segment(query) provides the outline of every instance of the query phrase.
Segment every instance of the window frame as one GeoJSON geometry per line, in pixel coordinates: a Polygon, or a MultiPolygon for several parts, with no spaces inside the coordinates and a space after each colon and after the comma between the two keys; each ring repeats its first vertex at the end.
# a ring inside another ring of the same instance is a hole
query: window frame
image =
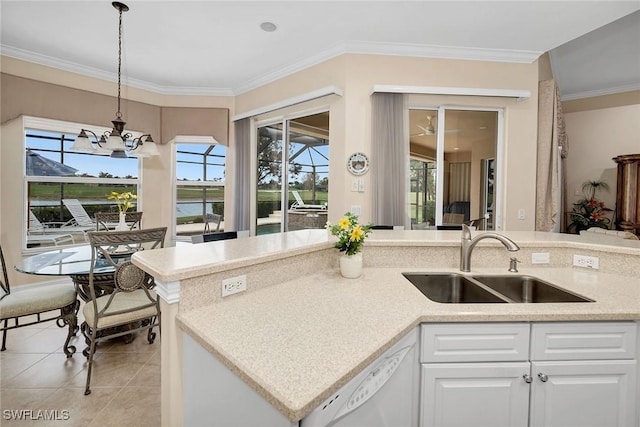
{"type": "MultiPolygon", "coordinates": [[[[22,153],[21,164],[22,185],[21,222],[21,249],[24,254],[38,253],[60,248],[72,247],[86,244],[86,242],[78,242],[73,244],[27,248],[28,217],[29,187],[30,183],[48,183],[69,184],[78,183],[87,184],[87,177],[39,176],[27,176],[25,156],[22,153]]],[[[32,131],[37,131],[57,133],[69,135],[76,135],[84,128],[89,128],[98,134],[111,130],[110,128],[43,118],[24,116],[22,126],[22,151],[25,152],[27,148],[27,132],[32,131]]],[[[90,178],[92,184],[111,184],[134,185],[138,196],[137,203],[138,210],[142,210],[142,164],[141,159],[137,157],[137,178],[90,178]]],[[[129,131],[135,136],[141,136],[138,132],[129,131]]],[[[74,153],[71,149],[63,153],[74,153]]],[[[61,148],[51,151],[60,152],[61,148]]]]}
{"type": "MultiPolygon", "coordinates": [[[[227,179],[227,162],[229,151],[229,147],[221,143],[211,136],[193,136],[177,135],[171,142],[172,147],[171,154],[171,164],[172,184],[173,188],[172,195],[171,233],[173,241],[182,241],[191,242],[191,236],[187,235],[177,235],[177,225],[178,179],[177,175],[178,149],[178,144],[203,145],[213,145],[225,147],[224,166],[223,181],[180,181],[180,186],[207,187],[211,188],[218,187],[225,188],[227,179]]],[[[226,204],[226,198],[224,198],[222,203],[226,204]]]]}

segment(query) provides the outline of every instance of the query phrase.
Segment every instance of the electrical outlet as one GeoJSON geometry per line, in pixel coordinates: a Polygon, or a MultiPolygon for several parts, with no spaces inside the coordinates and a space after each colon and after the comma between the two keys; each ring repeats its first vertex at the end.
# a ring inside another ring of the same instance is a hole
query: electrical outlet
{"type": "Polygon", "coordinates": [[[246,289],[246,275],[238,276],[222,280],[222,297],[245,291],[246,289]]]}
{"type": "Polygon", "coordinates": [[[525,211],[525,209],[521,208],[519,208],[517,212],[517,218],[520,220],[524,220],[526,216],[525,211]]]}
{"type": "Polygon", "coordinates": [[[573,265],[579,267],[597,269],[599,269],[599,258],[590,256],[574,254],[573,259],[573,265]]]}

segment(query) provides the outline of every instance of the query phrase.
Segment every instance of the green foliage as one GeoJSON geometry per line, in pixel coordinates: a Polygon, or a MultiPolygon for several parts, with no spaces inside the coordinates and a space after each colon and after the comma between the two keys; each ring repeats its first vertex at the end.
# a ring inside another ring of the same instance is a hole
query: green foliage
{"type": "Polygon", "coordinates": [[[611,221],[605,214],[612,210],[607,208],[604,203],[596,199],[596,193],[601,189],[608,190],[609,188],[607,183],[600,181],[588,181],[583,184],[582,189],[585,195],[585,198],[578,200],[574,205],[573,211],[571,213],[571,223],[568,227],[568,231],[576,233],[581,230],[585,230],[592,227],[596,227],[608,229],[611,221]]]}
{"type": "Polygon", "coordinates": [[[373,225],[372,223],[363,226],[358,223],[358,217],[350,212],[346,212],[336,225],[327,224],[327,228],[331,233],[333,235],[338,237],[338,241],[335,245],[341,252],[345,252],[346,255],[353,255],[361,251],[364,243],[365,239],[369,234],[373,225]]]}

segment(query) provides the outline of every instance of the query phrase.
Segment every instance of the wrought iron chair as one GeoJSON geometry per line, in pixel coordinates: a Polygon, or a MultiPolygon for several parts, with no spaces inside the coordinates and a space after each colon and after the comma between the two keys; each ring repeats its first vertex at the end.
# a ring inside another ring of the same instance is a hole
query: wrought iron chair
{"type": "MultiPolygon", "coordinates": [[[[97,213],[94,215],[96,222],[96,231],[104,231],[113,230],[118,224],[120,214],[116,212],[111,212],[107,213],[97,213]]],[[[126,215],[125,220],[130,230],[141,228],[141,221],[143,212],[127,212],[126,215]]]]}
{"type": "Polygon", "coordinates": [[[71,337],[75,335],[78,330],[77,319],[77,314],[79,307],[76,290],[72,284],[49,285],[12,292],[7,274],[4,256],[0,245],[0,268],[2,272],[0,278],[0,317],[2,336],[2,343],[1,352],[6,350],[7,331],[13,329],[49,321],[56,320],[58,327],[68,326],[68,333],[63,348],[68,359],[76,352],[75,346],[69,345],[71,337]],[[21,318],[27,323],[19,323],[21,318]]]}
{"type": "Polygon", "coordinates": [[[211,230],[212,226],[216,226],[213,232],[219,232],[222,218],[222,216],[218,214],[210,214],[208,213],[204,215],[204,234],[212,232],[211,230]]]}
{"type": "Polygon", "coordinates": [[[100,341],[130,334],[137,331],[147,330],[147,339],[150,344],[154,342],[156,335],[152,328],[160,325],[160,308],[158,299],[151,287],[153,282],[146,273],[131,263],[129,259],[132,253],[142,250],[149,250],[163,247],[167,227],[126,231],[93,231],[87,233],[92,251],[89,278],[89,286],[90,299],[83,307],[84,320],[81,329],[89,347],[82,351],[89,361],[86,384],[85,395],[91,394],[90,384],[96,345],[100,341]],[[94,287],[94,277],[108,266],[115,268],[114,279],[114,287],[112,293],[104,293],[94,287]]]}

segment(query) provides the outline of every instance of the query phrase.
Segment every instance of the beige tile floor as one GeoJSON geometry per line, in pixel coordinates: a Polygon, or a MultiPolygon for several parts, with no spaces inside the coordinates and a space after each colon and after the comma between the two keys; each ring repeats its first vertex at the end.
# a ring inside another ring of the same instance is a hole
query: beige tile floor
{"type": "Polygon", "coordinates": [[[87,360],[82,354],[85,344],[80,332],[71,341],[78,348],[72,358],[67,359],[62,349],[67,329],[58,327],[54,321],[8,331],[7,349],[0,354],[0,427],[55,426],[109,427],[160,426],[160,343],[158,337],[152,345],[147,343],[146,333],[138,333],[134,341],[127,345],[120,339],[107,341],[99,345],[95,356],[90,395],[84,396],[87,367],[87,360]],[[21,414],[28,419],[16,420],[14,414],[21,414]],[[47,415],[58,420],[42,420],[47,415]]]}

